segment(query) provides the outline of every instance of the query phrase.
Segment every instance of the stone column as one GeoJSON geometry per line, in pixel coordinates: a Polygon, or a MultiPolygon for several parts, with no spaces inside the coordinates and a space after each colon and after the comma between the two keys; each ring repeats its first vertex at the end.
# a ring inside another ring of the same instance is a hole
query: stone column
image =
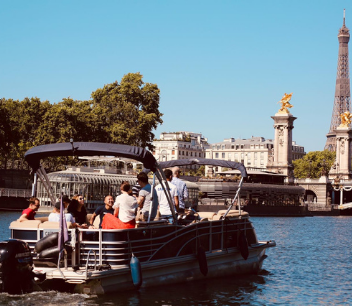
{"type": "Polygon", "coordinates": [[[278,112],[272,117],[274,121],[275,136],[274,143],[274,156],[273,160],[267,168],[271,171],[284,174],[288,176],[288,181],[293,183],[293,176],[292,153],[292,135],[293,123],[296,118],[289,113],[278,112]]]}
{"type": "Polygon", "coordinates": [[[343,127],[339,126],[335,131],[336,135],[336,158],[335,162],[330,171],[329,176],[332,179],[338,177],[341,179],[352,179],[351,166],[351,147],[352,129],[349,127],[343,127]]]}

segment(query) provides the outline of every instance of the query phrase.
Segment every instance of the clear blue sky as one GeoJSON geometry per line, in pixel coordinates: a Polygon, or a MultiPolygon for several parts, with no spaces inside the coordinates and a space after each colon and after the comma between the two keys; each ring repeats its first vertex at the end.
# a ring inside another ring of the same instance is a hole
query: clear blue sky
{"type": "Polygon", "coordinates": [[[346,8],[346,26],[352,30],[352,2],[335,0],[297,1],[258,1],[242,0],[220,1],[159,0],[137,1],[66,1],[32,1],[1,0],[0,5],[1,28],[0,33],[0,97],[22,100],[26,97],[36,97],[56,103],[67,97],[77,100],[88,100],[93,91],[115,81],[120,81],[124,74],[131,72],[140,72],[145,82],[157,83],[161,91],[160,107],[164,122],[155,132],[157,137],[163,132],[184,131],[200,132],[212,143],[231,137],[249,138],[253,136],[274,137],[273,121],[270,117],[279,110],[278,102],[284,94],[293,92],[291,113],[296,117],[293,139],[299,144],[305,146],[306,152],[323,149],[330,124],[334,98],[338,48],[337,34],[343,20],[343,9],[346,8]]]}

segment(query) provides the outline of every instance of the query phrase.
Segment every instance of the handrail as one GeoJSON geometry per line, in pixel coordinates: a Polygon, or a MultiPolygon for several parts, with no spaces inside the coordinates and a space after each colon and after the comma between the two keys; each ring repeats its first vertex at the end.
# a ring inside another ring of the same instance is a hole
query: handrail
{"type": "Polygon", "coordinates": [[[90,249],[87,256],[86,263],[86,279],[88,279],[88,266],[90,254],[92,251],[94,254],[94,271],[96,271],[96,254],[95,250],[91,249],[90,249]]]}
{"type": "Polygon", "coordinates": [[[233,200],[229,206],[227,210],[223,216],[222,219],[226,219],[225,218],[229,212],[232,208],[236,201],[237,198],[237,200],[239,211],[240,216],[241,214],[241,206],[240,195],[239,197],[240,192],[243,182],[243,177],[241,177],[235,196],[233,200]]]}

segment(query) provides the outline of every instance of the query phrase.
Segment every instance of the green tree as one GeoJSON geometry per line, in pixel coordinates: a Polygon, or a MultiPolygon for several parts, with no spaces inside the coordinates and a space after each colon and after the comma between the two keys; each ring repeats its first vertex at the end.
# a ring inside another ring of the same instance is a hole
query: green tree
{"type": "Polygon", "coordinates": [[[14,118],[13,114],[16,113],[15,110],[17,108],[18,102],[11,99],[9,100],[4,99],[0,99],[0,147],[1,150],[0,159],[1,166],[6,169],[8,160],[10,159],[12,148],[15,147],[14,141],[18,136],[17,130],[15,126],[14,118]]]}
{"type": "Polygon", "coordinates": [[[197,169],[196,176],[205,176],[205,167],[206,166],[202,165],[197,169]]]}
{"type": "Polygon", "coordinates": [[[312,151],[307,154],[301,159],[295,160],[293,161],[294,169],[294,174],[296,178],[305,178],[309,177],[313,178],[317,178],[321,177],[321,175],[325,173],[327,175],[331,167],[335,160],[336,153],[327,150],[322,151],[312,151]]]}
{"type": "Polygon", "coordinates": [[[108,84],[92,93],[93,105],[93,115],[95,124],[93,128],[100,141],[109,142],[114,142],[145,147],[153,149],[152,142],[155,136],[152,132],[158,125],[162,123],[161,114],[158,109],[160,96],[159,98],[160,91],[156,84],[144,83],[142,79],[143,76],[139,73],[129,73],[123,77],[120,84],[117,81],[111,84],[108,84]]]}
{"type": "MultiPolygon", "coordinates": [[[[153,130],[162,122],[162,115],[159,111],[160,90],[156,84],[144,83],[140,73],[129,73],[123,77],[120,84],[116,82],[105,85],[102,89],[98,89],[92,93],[92,100],[80,101],[65,98],[57,104],[52,104],[47,101],[41,102],[39,98],[25,98],[24,101],[0,99],[0,147],[1,151],[0,160],[0,166],[6,168],[9,164],[12,168],[16,162],[22,167],[25,152],[33,146],[51,143],[69,142],[71,138],[75,141],[108,142],[120,143],[145,147],[153,149],[152,142],[154,138],[153,130]]],[[[68,157],[61,160],[51,159],[44,165],[51,170],[57,170],[55,164],[63,163],[79,164],[77,160],[68,157]]]]}

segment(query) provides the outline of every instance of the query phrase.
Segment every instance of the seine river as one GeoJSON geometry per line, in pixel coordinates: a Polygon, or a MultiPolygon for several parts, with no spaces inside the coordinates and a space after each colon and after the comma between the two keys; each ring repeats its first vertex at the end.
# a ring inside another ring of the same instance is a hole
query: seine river
{"type": "MultiPolygon", "coordinates": [[[[111,294],[102,297],[54,292],[36,293],[18,296],[10,296],[6,294],[0,294],[0,305],[7,305],[116,305],[262,305],[352,305],[352,253],[351,249],[352,237],[352,217],[324,217],[284,218],[274,217],[270,218],[252,217],[259,240],[276,240],[278,246],[267,251],[268,258],[264,261],[263,270],[259,275],[231,277],[170,286],[163,286],[135,291],[111,294]]],[[[0,240],[9,238],[8,224],[19,215],[12,212],[0,212],[1,223],[0,228],[0,240]]]]}

